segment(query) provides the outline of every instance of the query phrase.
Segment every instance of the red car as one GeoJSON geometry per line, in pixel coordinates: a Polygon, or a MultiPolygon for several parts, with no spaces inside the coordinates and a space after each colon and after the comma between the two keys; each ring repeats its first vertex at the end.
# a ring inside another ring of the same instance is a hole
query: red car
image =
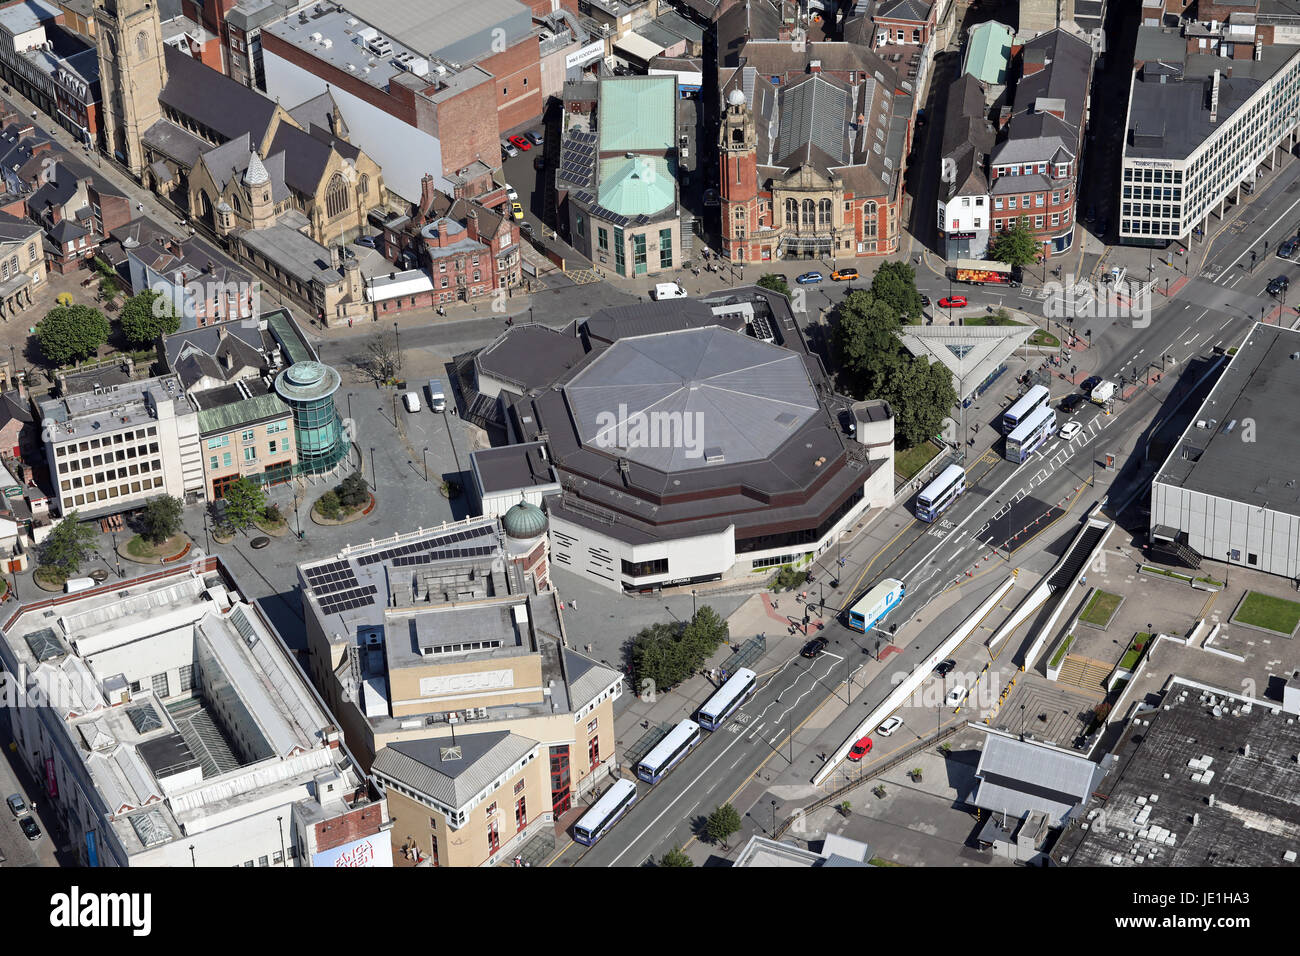
{"type": "Polygon", "coordinates": [[[848,760],[856,762],[862,759],[871,749],[872,743],[870,736],[864,736],[855,743],[848,753],[848,760]]]}
{"type": "Polygon", "coordinates": [[[967,306],[967,298],[963,296],[953,296],[940,299],[938,305],[942,308],[948,308],[963,307],[967,306]]]}
{"type": "Polygon", "coordinates": [[[523,136],[515,135],[508,137],[508,142],[522,151],[529,151],[532,147],[532,143],[523,136]]]}

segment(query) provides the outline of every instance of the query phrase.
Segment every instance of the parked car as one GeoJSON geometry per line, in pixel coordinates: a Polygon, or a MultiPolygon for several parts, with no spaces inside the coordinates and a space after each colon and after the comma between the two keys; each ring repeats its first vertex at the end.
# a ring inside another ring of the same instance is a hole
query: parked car
{"type": "Polygon", "coordinates": [[[860,277],[857,268],[848,268],[833,271],[830,276],[833,281],[845,281],[856,280],[860,277]]]}
{"type": "Polygon", "coordinates": [[[511,214],[516,221],[522,221],[524,218],[524,211],[522,205],[518,202],[511,202],[511,214]]]}
{"type": "Polygon", "coordinates": [[[513,201],[519,201],[519,195],[516,189],[512,186],[507,184],[505,188],[508,200],[513,201]]]}
{"type": "Polygon", "coordinates": [[[819,636],[807,642],[801,650],[801,656],[810,659],[814,659],[820,655],[828,645],[829,641],[827,638],[819,636]]]}
{"type": "Polygon", "coordinates": [[[877,728],[877,734],[883,737],[891,736],[903,723],[902,719],[896,716],[891,716],[877,728]]]}
{"type": "Polygon", "coordinates": [[[20,817],[29,811],[21,795],[16,793],[6,797],[6,803],[14,817],[20,817]]]}
{"type": "Polygon", "coordinates": [[[939,676],[943,677],[950,673],[956,668],[957,664],[955,660],[950,658],[941,662],[934,668],[934,672],[939,676]]]}
{"type": "Polygon", "coordinates": [[[30,816],[25,816],[20,819],[20,828],[29,841],[36,841],[41,835],[41,831],[35,820],[30,816]]]}
{"type": "Polygon", "coordinates": [[[921,295],[921,300],[923,308],[930,308],[932,303],[930,298],[925,295],[921,295]]]}
{"type": "Polygon", "coordinates": [[[1272,295],[1276,295],[1289,289],[1289,279],[1285,276],[1277,276],[1268,283],[1266,290],[1267,294],[1272,295]]]}
{"type": "Polygon", "coordinates": [[[544,136],[541,130],[529,130],[526,135],[528,140],[534,145],[539,146],[544,143],[544,136]]]}
{"type": "Polygon", "coordinates": [[[1300,240],[1292,236],[1280,244],[1277,250],[1277,255],[1282,258],[1286,259],[1290,259],[1294,257],[1298,248],[1300,248],[1300,240]]]}
{"type": "Polygon", "coordinates": [[[502,151],[504,156],[508,158],[518,156],[520,151],[515,146],[508,142],[502,143],[502,151]]]}
{"type": "Polygon", "coordinates": [[[1074,393],[1065,397],[1059,404],[1059,409],[1069,415],[1075,411],[1087,401],[1086,397],[1082,394],[1078,393],[1074,393]]]}
{"type": "Polygon", "coordinates": [[[822,282],[824,278],[822,274],[818,271],[810,271],[796,277],[795,281],[799,284],[814,284],[822,282]]]}
{"type": "Polygon", "coordinates": [[[513,135],[508,138],[508,142],[520,150],[525,151],[531,150],[533,145],[528,139],[520,135],[513,135]]]}
{"type": "Polygon", "coordinates": [[[1058,437],[1067,441],[1072,440],[1082,429],[1082,424],[1075,420],[1071,420],[1062,425],[1058,433],[1058,437]]]}
{"type": "Polygon", "coordinates": [[[361,236],[354,241],[358,245],[372,249],[379,250],[381,236],[361,236]]]}
{"type": "Polygon", "coordinates": [[[956,686],[948,694],[945,700],[946,706],[958,706],[964,702],[969,692],[967,688],[963,686],[956,686]]]}
{"type": "Polygon", "coordinates": [[[967,298],[963,296],[951,296],[942,298],[938,302],[939,307],[944,308],[956,308],[965,307],[969,304],[967,298]]]}
{"type": "Polygon", "coordinates": [[[533,164],[536,171],[543,171],[545,167],[545,158],[541,155],[534,158],[533,164]]]}
{"type": "Polygon", "coordinates": [[[1082,384],[1081,389],[1083,394],[1089,394],[1102,380],[1102,376],[1094,375],[1088,377],[1082,384]]]}
{"type": "Polygon", "coordinates": [[[847,756],[850,761],[857,762],[871,750],[872,742],[869,735],[861,738],[852,746],[847,756]]]}

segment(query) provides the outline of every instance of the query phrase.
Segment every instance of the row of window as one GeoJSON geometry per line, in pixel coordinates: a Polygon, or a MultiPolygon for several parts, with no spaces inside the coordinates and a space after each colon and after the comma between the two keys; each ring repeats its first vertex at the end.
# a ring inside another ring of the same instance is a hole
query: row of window
{"type": "MultiPolygon", "coordinates": [[[[1047,175],[1048,166],[1047,162],[1016,164],[994,167],[995,178],[1005,176],[1017,176],[1022,174],[1022,169],[1024,175],[1047,175]]],[[[1054,176],[1058,179],[1069,177],[1072,164],[1068,163],[1054,164],[1054,176]]]]}
{"type": "MultiPolygon", "coordinates": [[[[209,456],[209,471],[216,471],[228,468],[233,466],[232,452],[222,452],[219,464],[217,455],[209,456]]],[[[288,438],[287,439],[273,440],[268,443],[268,454],[273,455],[289,452],[290,447],[288,438]]],[[[251,445],[243,448],[243,463],[248,464],[254,464],[258,462],[257,447],[251,445]]]]}
{"type": "MultiPolygon", "coordinates": [[[[263,855],[259,857],[256,866],[263,867],[270,865],[281,865],[283,862],[283,852],[276,850],[268,862],[268,856],[263,855]]],[[[298,854],[298,848],[291,844],[288,848],[288,858],[292,860],[297,858],[298,854]]],[[[254,861],[248,860],[243,863],[241,867],[250,868],[254,867],[254,861]]]]}
{"type": "MultiPolygon", "coordinates": [[[[1050,227],[1055,228],[1064,224],[1068,225],[1070,221],[1070,213],[1067,209],[1064,213],[1053,213],[1050,217],[1050,227]]],[[[1018,218],[1010,218],[1004,219],[998,218],[993,221],[993,229],[999,232],[1011,229],[1017,222],[1018,218]]],[[[1033,216],[1033,228],[1042,229],[1046,227],[1046,222],[1048,218],[1043,215],[1033,216]]],[[[974,224],[975,229],[980,227],[980,219],[975,219],[974,224]]]]}
{"type": "Polygon", "coordinates": [[[130,446],[87,456],[80,459],[72,459],[61,463],[59,470],[62,474],[101,466],[115,462],[124,462],[138,457],[142,458],[149,454],[157,454],[159,450],[159,445],[156,441],[148,445],[130,446]]]}
{"type": "Polygon", "coordinates": [[[64,511],[69,510],[75,507],[120,497],[128,497],[133,494],[146,493],[152,489],[162,488],[163,480],[160,476],[155,478],[132,482],[106,489],[101,488],[97,491],[89,491],[84,494],[70,495],[66,496],[62,499],[64,511]]]}
{"type": "MultiPolygon", "coordinates": [[[[1033,199],[1032,207],[1043,207],[1046,203],[1047,193],[1036,193],[1019,196],[1014,195],[1005,197],[1006,209],[1013,209],[1020,208],[1027,209],[1031,208],[1031,194],[1033,199]]],[[[1055,206],[1070,202],[1070,189],[1064,189],[1051,192],[1051,205],[1055,206]]],[[[1004,197],[999,196],[994,198],[993,206],[995,210],[1004,208],[1004,197]]],[[[968,205],[964,201],[962,205],[968,205]]]]}
{"type": "Polygon", "coordinates": [[[1183,180],[1183,171],[1179,169],[1139,169],[1125,168],[1123,172],[1123,182],[1128,183],[1158,183],[1181,184],[1183,180]]]}
{"type": "Polygon", "coordinates": [[[1126,203],[1122,203],[1122,216],[1127,217],[1138,215],[1145,218],[1168,219],[1179,219],[1181,215],[1181,205],[1168,206],[1164,205],[1147,203],[1126,203]]]}
{"type": "Polygon", "coordinates": [[[91,438],[74,445],[70,442],[59,447],[56,451],[56,457],[62,458],[68,455],[114,445],[122,444],[147,437],[156,436],[157,430],[156,425],[137,431],[128,431],[120,432],[101,438],[91,438]]]}
{"type": "Polygon", "coordinates": [[[96,484],[115,481],[125,478],[160,470],[162,466],[159,458],[119,468],[111,468],[104,472],[73,476],[61,479],[61,490],[69,491],[96,484]]]}
{"type": "Polygon", "coordinates": [[[1121,220],[1121,232],[1128,234],[1138,234],[1172,236],[1180,236],[1179,223],[1165,220],[1159,221],[1149,221],[1121,220]]]}
{"type": "Polygon", "coordinates": [[[1125,185],[1121,194],[1123,199],[1159,200],[1181,202],[1182,196],[1182,187],[1160,186],[1131,186],[1125,185]]]}

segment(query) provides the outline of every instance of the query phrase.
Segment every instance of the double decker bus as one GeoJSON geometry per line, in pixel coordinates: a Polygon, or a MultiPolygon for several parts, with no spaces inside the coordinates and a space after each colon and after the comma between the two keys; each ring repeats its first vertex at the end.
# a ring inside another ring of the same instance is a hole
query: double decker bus
{"type": "Polygon", "coordinates": [[[655,784],[672,769],[699,743],[701,738],[700,725],[690,720],[683,720],[636,765],[636,775],[642,780],[651,784],[655,784]]]}
{"type": "Polygon", "coordinates": [[[921,490],[916,499],[915,514],[918,519],[931,523],[965,491],[965,471],[959,466],[954,464],[946,467],[943,471],[921,490]]]}
{"type": "Polygon", "coordinates": [[[575,841],[588,846],[592,845],[622,817],[637,799],[637,789],[634,781],[623,778],[615,782],[579,820],[574,826],[573,833],[575,841]]]}
{"type": "Polygon", "coordinates": [[[958,259],[947,271],[948,277],[953,281],[976,285],[1004,285],[1010,287],[1018,287],[1022,280],[1022,271],[1019,267],[991,260],[958,259]]]}
{"type": "Polygon", "coordinates": [[[1041,385],[1034,385],[1003,414],[1001,425],[1003,435],[1008,435],[1012,432],[1035,411],[1047,403],[1050,393],[1048,387],[1041,385]]]}
{"type": "Polygon", "coordinates": [[[698,714],[700,726],[712,732],[719,726],[745,702],[753,696],[757,685],[755,672],[746,668],[740,668],[699,709],[698,714]]]}
{"type": "Polygon", "coordinates": [[[1025,462],[1056,430],[1056,418],[1054,410],[1047,406],[1042,406],[1016,428],[1005,440],[1005,456],[1007,460],[1017,463],[1025,462]]]}

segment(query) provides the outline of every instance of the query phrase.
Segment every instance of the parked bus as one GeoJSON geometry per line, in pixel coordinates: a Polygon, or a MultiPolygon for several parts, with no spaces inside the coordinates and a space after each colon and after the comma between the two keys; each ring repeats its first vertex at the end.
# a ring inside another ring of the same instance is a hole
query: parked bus
{"type": "Polygon", "coordinates": [[[1005,440],[1005,456],[1007,460],[1018,463],[1025,461],[1046,440],[1055,433],[1056,425],[1055,410],[1046,405],[1041,407],[1015,429],[1005,440]]]}
{"type": "Polygon", "coordinates": [[[622,777],[613,784],[585,814],[574,824],[573,835],[575,841],[588,846],[592,845],[612,827],[637,800],[637,783],[622,777]]]}
{"type": "Polygon", "coordinates": [[[863,632],[868,631],[885,617],[902,600],[905,593],[905,585],[899,580],[890,578],[883,580],[870,590],[850,608],[848,623],[851,629],[863,632]]]}
{"type": "Polygon", "coordinates": [[[922,521],[932,522],[965,491],[965,471],[956,464],[948,466],[935,478],[921,490],[916,499],[915,516],[922,521]]]}
{"type": "Polygon", "coordinates": [[[690,720],[683,720],[644,758],[637,765],[636,774],[639,778],[651,784],[655,784],[684,758],[699,742],[701,738],[700,725],[690,720]]]}
{"type": "Polygon", "coordinates": [[[1041,385],[1034,385],[1003,414],[1001,428],[1003,435],[1009,435],[1022,422],[1026,420],[1033,412],[1047,403],[1050,393],[1048,387],[1041,385]]]}
{"type": "Polygon", "coordinates": [[[709,731],[715,730],[745,702],[753,696],[757,687],[755,671],[740,667],[700,708],[698,714],[700,726],[709,731]]]}
{"type": "Polygon", "coordinates": [[[977,285],[991,284],[1018,287],[1023,278],[1021,268],[996,261],[986,260],[959,259],[947,270],[949,278],[954,281],[977,285]]]}

